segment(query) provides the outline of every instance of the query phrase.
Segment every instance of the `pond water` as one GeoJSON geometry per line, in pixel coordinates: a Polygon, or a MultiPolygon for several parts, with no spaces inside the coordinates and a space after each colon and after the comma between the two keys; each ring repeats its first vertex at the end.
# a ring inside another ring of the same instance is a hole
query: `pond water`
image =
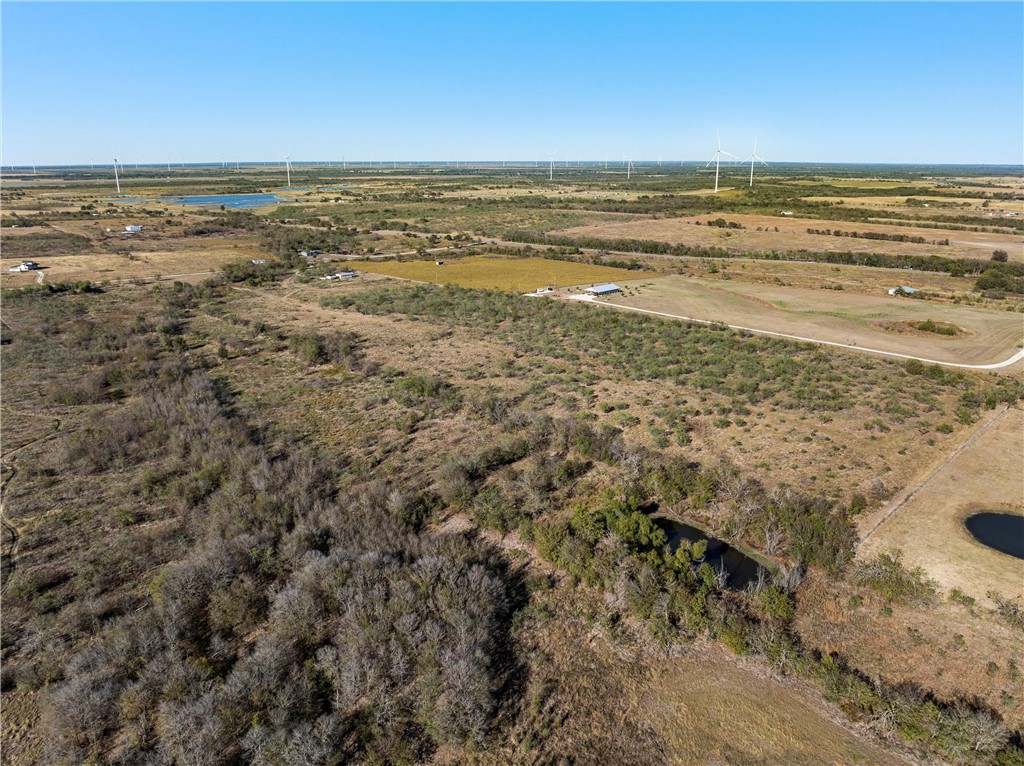
{"type": "Polygon", "coordinates": [[[984,545],[998,551],[1020,559],[1024,559],[1024,516],[1006,513],[994,512],[982,512],[968,517],[964,523],[967,530],[973,537],[984,545]]]}
{"type": "Polygon", "coordinates": [[[655,523],[667,533],[669,546],[674,550],[682,539],[691,543],[707,539],[708,543],[704,560],[717,570],[722,565],[728,574],[727,587],[734,590],[742,590],[750,583],[758,581],[758,570],[763,567],[759,562],[724,541],[712,537],[695,527],[662,517],[654,518],[655,523]]]}
{"type": "Polygon", "coordinates": [[[286,201],[271,193],[263,193],[261,194],[207,195],[170,197],[161,198],[161,201],[177,204],[196,206],[221,206],[236,209],[262,207],[281,203],[286,201]]]}

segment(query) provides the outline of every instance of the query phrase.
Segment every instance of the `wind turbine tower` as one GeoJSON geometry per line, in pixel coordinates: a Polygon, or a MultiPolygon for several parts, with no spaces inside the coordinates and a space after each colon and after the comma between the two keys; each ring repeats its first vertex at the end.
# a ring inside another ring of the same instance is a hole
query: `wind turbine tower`
{"type": "Polygon", "coordinates": [[[720,143],[720,137],[716,129],[716,151],[711,160],[710,159],[706,166],[708,168],[713,161],[716,166],[715,188],[713,192],[718,193],[719,169],[720,158],[723,154],[738,160],[736,156],[722,150],[720,143]]]}
{"type": "Polygon", "coordinates": [[[759,161],[763,165],[767,167],[768,165],[761,157],[756,154],[756,139],[755,137],[754,145],[754,149],[751,155],[743,161],[745,162],[750,161],[751,166],[749,186],[752,187],[754,171],[755,161],[759,161]]]}
{"type": "Polygon", "coordinates": [[[113,159],[114,165],[115,181],[117,189],[117,193],[119,196],[121,192],[117,167],[118,161],[116,154],[113,159]]]}
{"type": "Polygon", "coordinates": [[[287,186],[289,188],[291,187],[290,176],[290,151],[285,160],[286,164],[287,186]]]}

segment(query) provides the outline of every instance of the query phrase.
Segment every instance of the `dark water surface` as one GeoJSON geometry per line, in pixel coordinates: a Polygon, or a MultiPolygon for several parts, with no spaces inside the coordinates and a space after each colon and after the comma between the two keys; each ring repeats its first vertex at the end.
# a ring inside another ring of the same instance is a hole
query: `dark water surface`
{"type": "Polygon", "coordinates": [[[1001,552],[1020,559],[1024,559],[1024,516],[1012,514],[995,512],[982,512],[968,517],[964,523],[969,533],[982,544],[1001,552]]]}
{"type": "Polygon", "coordinates": [[[667,533],[669,546],[673,549],[678,546],[680,541],[695,542],[702,540],[708,540],[707,549],[704,560],[717,570],[722,564],[728,574],[727,587],[734,590],[743,590],[750,582],[756,582],[758,578],[758,570],[763,567],[759,562],[724,541],[712,537],[695,527],[662,517],[658,517],[653,519],[658,526],[667,533]]]}

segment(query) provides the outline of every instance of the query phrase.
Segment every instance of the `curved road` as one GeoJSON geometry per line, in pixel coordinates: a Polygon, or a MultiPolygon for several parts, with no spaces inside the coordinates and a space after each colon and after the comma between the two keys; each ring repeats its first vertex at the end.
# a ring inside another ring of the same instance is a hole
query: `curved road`
{"type": "Polygon", "coordinates": [[[1024,359],[1024,349],[1020,350],[1004,361],[989,364],[975,365],[941,361],[849,344],[835,342],[765,330],[734,325],[728,325],[722,322],[700,319],[640,308],[596,301],[593,296],[572,296],[568,299],[624,310],[710,325],[719,325],[756,334],[776,337],[886,356],[955,368],[978,370],[994,370],[1008,367],[1024,359]]]}

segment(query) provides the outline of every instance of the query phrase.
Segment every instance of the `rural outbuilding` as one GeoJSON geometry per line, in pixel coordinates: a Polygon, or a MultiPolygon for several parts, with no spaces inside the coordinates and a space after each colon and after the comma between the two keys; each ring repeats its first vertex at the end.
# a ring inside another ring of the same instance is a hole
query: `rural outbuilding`
{"type": "Polygon", "coordinates": [[[586,293],[593,296],[599,296],[608,295],[620,292],[620,287],[613,283],[609,283],[607,284],[598,285],[590,287],[585,290],[586,293]]]}
{"type": "Polygon", "coordinates": [[[136,233],[141,232],[143,227],[140,225],[125,225],[125,233],[136,233]]]}
{"type": "Polygon", "coordinates": [[[907,286],[900,286],[888,289],[888,294],[893,296],[906,295],[912,295],[920,291],[915,288],[907,286]]]}

